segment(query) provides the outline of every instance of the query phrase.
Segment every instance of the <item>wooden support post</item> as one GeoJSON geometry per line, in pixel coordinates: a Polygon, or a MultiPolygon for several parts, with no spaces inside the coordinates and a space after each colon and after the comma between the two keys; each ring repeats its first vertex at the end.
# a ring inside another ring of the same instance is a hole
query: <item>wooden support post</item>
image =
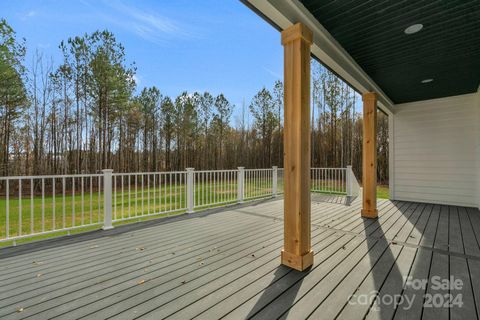
{"type": "Polygon", "coordinates": [[[361,213],[362,217],[369,218],[377,218],[378,214],[376,205],[377,195],[376,197],[377,177],[376,173],[377,167],[376,132],[377,132],[377,94],[372,92],[363,93],[363,154],[363,207],[361,213]]]}
{"type": "Polygon", "coordinates": [[[281,256],[282,264],[297,270],[302,271],[310,267],[313,263],[313,253],[311,249],[310,202],[310,57],[310,48],[312,41],[312,32],[302,24],[298,23],[282,31],[282,43],[284,49],[284,180],[284,246],[281,256]]]}

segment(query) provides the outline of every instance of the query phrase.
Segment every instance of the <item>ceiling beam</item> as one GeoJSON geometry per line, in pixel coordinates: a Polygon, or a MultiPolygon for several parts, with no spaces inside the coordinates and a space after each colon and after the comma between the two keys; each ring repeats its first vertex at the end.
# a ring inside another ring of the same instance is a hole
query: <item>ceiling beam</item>
{"type": "Polygon", "coordinates": [[[333,37],[298,0],[240,0],[281,31],[298,22],[305,24],[313,33],[313,43],[311,49],[312,54],[324,65],[335,73],[360,93],[375,92],[378,97],[378,105],[381,110],[388,114],[394,114],[393,103],[390,99],[381,89],[363,70],[337,41],[333,37]]]}

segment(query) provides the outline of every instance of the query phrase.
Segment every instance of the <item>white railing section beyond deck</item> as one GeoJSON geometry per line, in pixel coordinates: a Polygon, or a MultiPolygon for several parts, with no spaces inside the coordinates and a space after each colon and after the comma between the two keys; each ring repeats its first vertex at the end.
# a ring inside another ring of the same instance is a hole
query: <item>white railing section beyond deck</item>
{"type": "Polygon", "coordinates": [[[347,179],[346,168],[311,168],[311,190],[314,192],[325,192],[335,194],[346,194],[347,188],[347,179]]]}
{"type": "MultiPolygon", "coordinates": [[[[0,242],[13,240],[45,234],[64,232],[68,234],[71,230],[83,228],[88,229],[100,228],[111,229],[114,223],[154,216],[165,216],[184,212],[191,213],[199,209],[257,200],[277,196],[284,192],[284,169],[275,167],[267,169],[247,169],[240,167],[234,170],[195,170],[189,167],[184,171],[166,172],[114,173],[109,169],[103,170],[100,174],[0,177],[0,242]]],[[[358,196],[360,187],[350,165],[346,168],[311,168],[311,188],[312,192],[358,196]]]]}
{"type": "Polygon", "coordinates": [[[352,169],[352,166],[347,166],[346,171],[346,178],[347,176],[346,185],[346,192],[347,196],[352,197],[357,197],[360,195],[360,191],[361,187],[352,169]]]}

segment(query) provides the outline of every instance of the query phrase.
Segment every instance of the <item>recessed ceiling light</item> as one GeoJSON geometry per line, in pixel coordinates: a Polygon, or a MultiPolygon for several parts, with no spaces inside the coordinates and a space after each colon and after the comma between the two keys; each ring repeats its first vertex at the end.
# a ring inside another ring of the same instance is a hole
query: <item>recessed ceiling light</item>
{"type": "Polygon", "coordinates": [[[419,32],[423,27],[423,25],[421,24],[414,24],[408,27],[404,30],[405,34],[413,34],[419,32]]]}
{"type": "Polygon", "coordinates": [[[425,79],[420,82],[422,83],[429,83],[433,81],[433,79],[429,78],[431,79],[425,79]]]}

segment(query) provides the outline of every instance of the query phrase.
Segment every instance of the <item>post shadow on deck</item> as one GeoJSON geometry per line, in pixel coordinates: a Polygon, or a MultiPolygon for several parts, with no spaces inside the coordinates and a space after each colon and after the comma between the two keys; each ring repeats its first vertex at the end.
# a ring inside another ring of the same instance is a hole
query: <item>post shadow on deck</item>
{"type": "Polygon", "coordinates": [[[401,251],[394,255],[390,242],[386,237],[378,219],[372,220],[363,217],[365,228],[372,228],[375,230],[371,235],[367,235],[366,239],[369,251],[371,266],[371,272],[374,284],[374,289],[378,294],[375,299],[372,299],[373,304],[370,305],[368,312],[371,314],[372,310],[378,314],[378,319],[390,319],[393,317],[395,310],[394,306],[383,305],[382,302],[385,296],[390,294],[393,299],[395,294],[400,294],[401,292],[393,292],[394,287],[399,286],[402,288],[404,280],[396,261],[401,251]],[[378,251],[383,251],[379,256],[378,251]]]}
{"type": "Polygon", "coordinates": [[[390,239],[384,234],[389,231],[390,227],[384,230],[379,220],[364,219],[365,228],[375,228],[375,231],[365,237],[370,248],[369,253],[372,262],[371,271],[374,284],[374,289],[378,294],[373,302],[369,307],[368,313],[376,313],[378,319],[414,319],[424,317],[431,319],[442,318],[448,318],[449,308],[424,308],[425,293],[438,293],[443,296],[449,291],[439,290],[432,290],[432,276],[439,276],[443,279],[448,278],[448,273],[437,272],[448,269],[448,255],[435,253],[432,249],[417,247],[423,243],[434,243],[438,226],[439,215],[433,214],[434,209],[431,205],[410,203],[408,207],[394,205],[395,210],[400,212],[400,217],[389,217],[399,223],[397,219],[406,219],[400,229],[390,239]],[[410,228],[411,225],[411,230],[403,236],[407,239],[398,239],[400,243],[396,242],[397,236],[405,227],[410,228]],[[411,246],[405,245],[412,233],[417,234],[416,245],[412,243],[411,246]],[[424,288],[413,287],[411,281],[427,281],[424,288]],[[381,256],[376,257],[374,247],[385,248],[381,256]],[[436,229],[433,233],[433,229],[427,230],[427,224],[436,229]],[[430,211],[424,209],[431,207],[430,211]],[[393,304],[388,304],[391,300],[393,304]]]}
{"type": "MultiPolygon", "coordinates": [[[[303,272],[304,276],[293,285],[288,281],[282,281],[282,278],[287,279],[290,273],[302,274],[302,271],[292,270],[288,267],[280,264],[276,269],[274,273],[275,274],[274,278],[262,293],[256,303],[245,318],[249,319],[254,316],[265,307],[272,303],[276,303],[276,300],[281,294],[282,298],[282,306],[293,306],[293,303],[296,298],[298,291],[301,287],[299,284],[301,284],[307,272],[303,272]]],[[[288,314],[289,308],[284,314],[288,314]]],[[[310,267],[306,270],[309,271],[310,267]]]]}

